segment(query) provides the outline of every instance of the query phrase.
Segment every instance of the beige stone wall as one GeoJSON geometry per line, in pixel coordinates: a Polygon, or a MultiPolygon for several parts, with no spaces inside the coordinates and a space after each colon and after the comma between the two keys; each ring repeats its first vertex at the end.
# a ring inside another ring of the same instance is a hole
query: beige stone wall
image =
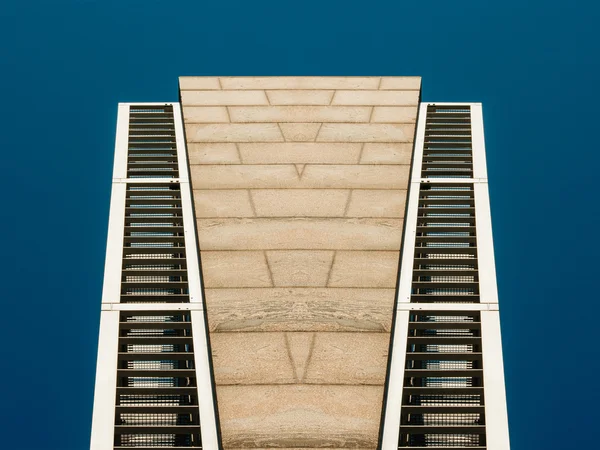
{"type": "Polygon", "coordinates": [[[180,85],[194,196],[224,448],[298,447],[375,448],[377,443],[404,212],[421,78],[411,77],[181,77],[180,85]]]}

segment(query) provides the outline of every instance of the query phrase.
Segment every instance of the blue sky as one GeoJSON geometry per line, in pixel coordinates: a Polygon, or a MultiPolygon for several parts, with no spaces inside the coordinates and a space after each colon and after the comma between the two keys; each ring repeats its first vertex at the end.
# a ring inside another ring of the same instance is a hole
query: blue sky
{"type": "Polygon", "coordinates": [[[138,0],[4,1],[0,12],[3,154],[4,205],[0,210],[3,236],[1,340],[4,344],[0,412],[3,448],[14,450],[85,450],[89,443],[100,300],[109,202],[116,109],[118,101],[176,101],[178,75],[422,75],[424,101],[483,101],[503,334],[512,450],[597,449],[596,424],[600,392],[594,379],[599,369],[597,319],[600,310],[597,280],[599,241],[594,236],[598,228],[597,168],[600,162],[597,133],[600,38],[597,31],[600,7],[593,1],[402,1],[232,1],[227,2],[138,0]]]}

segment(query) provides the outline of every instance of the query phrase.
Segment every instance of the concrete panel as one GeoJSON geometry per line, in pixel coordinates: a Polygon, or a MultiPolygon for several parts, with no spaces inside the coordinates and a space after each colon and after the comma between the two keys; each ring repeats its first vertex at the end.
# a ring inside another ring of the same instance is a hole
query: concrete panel
{"type": "Polygon", "coordinates": [[[331,218],[327,219],[317,218],[260,218],[252,219],[224,218],[222,219],[198,219],[197,224],[200,249],[205,250],[270,250],[317,249],[378,250],[398,250],[400,246],[402,219],[375,219],[369,218],[353,219],[331,218]]]}
{"type": "MultiPolygon", "coordinates": [[[[367,252],[359,251],[337,251],[332,268],[328,286],[333,287],[365,287],[394,288],[396,285],[399,256],[399,251],[371,251],[367,252]]],[[[402,234],[399,229],[397,235],[402,234]]]]}
{"type": "Polygon", "coordinates": [[[244,331],[355,331],[390,332],[395,289],[310,288],[218,289],[207,288],[205,292],[211,332],[244,331]]]}
{"type": "Polygon", "coordinates": [[[383,391],[383,386],[338,386],[280,385],[258,386],[218,386],[217,391],[223,444],[225,448],[236,447],[352,447],[376,448],[383,391]]]}

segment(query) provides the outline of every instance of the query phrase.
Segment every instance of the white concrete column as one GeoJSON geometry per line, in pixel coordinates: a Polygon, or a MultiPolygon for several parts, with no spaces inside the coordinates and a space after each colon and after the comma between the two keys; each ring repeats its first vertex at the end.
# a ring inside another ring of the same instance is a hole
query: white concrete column
{"type": "Polygon", "coordinates": [[[94,406],[92,423],[91,442],[90,450],[112,450],[114,445],[114,433],[118,356],[119,316],[119,311],[101,311],[101,317],[94,398],[94,406]]]}
{"type": "Polygon", "coordinates": [[[508,450],[510,447],[506,400],[504,373],[500,327],[499,311],[481,311],[481,322],[484,386],[484,392],[487,450],[508,450]]]}

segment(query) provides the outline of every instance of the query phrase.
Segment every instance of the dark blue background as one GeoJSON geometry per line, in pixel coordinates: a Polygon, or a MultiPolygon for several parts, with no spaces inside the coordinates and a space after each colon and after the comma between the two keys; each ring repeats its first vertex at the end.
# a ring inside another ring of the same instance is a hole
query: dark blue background
{"type": "Polygon", "coordinates": [[[146,101],[176,101],[178,75],[422,75],[424,101],[482,101],[484,108],[496,256],[501,305],[509,413],[513,450],[596,449],[599,394],[596,378],[600,367],[598,351],[598,184],[598,130],[599,8],[597,2],[540,0],[414,1],[184,1],[178,0],[22,1],[1,4],[0,55],[3,202],[2,207],[2,309],[0,328],[2,348],[0,415],[0,447],[9,450],[85,450],[89,440],[117,102],[146,101]]]}

